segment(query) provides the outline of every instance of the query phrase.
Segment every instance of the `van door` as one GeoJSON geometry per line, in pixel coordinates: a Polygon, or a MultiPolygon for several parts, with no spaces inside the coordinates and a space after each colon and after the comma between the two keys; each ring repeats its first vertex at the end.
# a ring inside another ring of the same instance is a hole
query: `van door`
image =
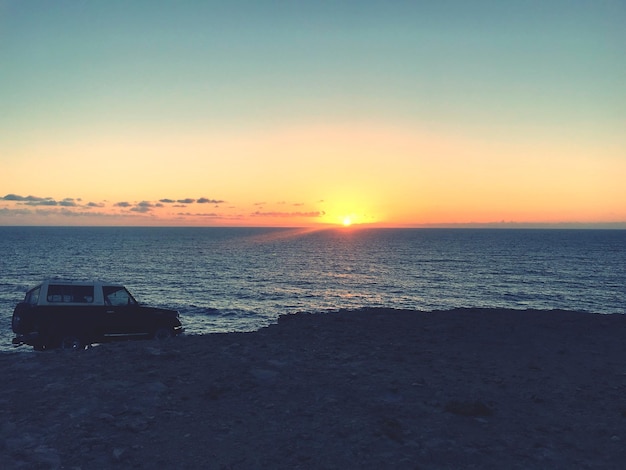
{"type": "Polygon", "coordinates": [[[105,307],[104,322],[104,336],[109,338],[129,336],[127,337],[148,335],[148,332],[140,313],[140,306],[124,286],[103,286],[103,294],[105,307]]]}

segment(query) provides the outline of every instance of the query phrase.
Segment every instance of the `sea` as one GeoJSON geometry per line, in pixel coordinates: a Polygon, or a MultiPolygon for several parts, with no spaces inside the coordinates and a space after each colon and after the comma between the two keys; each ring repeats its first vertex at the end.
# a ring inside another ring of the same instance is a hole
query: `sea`
{"type": "Polygon", "coordinates": [[[558,309],[606,314],[626,314],[626,230],[560,229],[377,229],[351,227],[319,230],[292,228],[121,227],[0,227],[0,351],[12,350],[11,314],[16,303],[22,300],[27,290],[45,279],[104,280],[124,284],[141,303],[178,309],[187,334],[198,335],[219,332],[253,331],[276,322],[280,315],[298,312],[325,313],[372,307],[433,311],[457,308],[558,309]]]}

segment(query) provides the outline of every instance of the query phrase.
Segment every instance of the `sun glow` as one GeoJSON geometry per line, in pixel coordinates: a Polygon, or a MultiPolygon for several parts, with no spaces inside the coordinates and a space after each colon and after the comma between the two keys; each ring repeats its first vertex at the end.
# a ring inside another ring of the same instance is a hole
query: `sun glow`
{"type": "Polygon", "coordinates": [[[352,218],[349,216],[347,216],[343,218],[342,224],[344,227],[348,227],[348,226],[352,225],[352,218]]]}

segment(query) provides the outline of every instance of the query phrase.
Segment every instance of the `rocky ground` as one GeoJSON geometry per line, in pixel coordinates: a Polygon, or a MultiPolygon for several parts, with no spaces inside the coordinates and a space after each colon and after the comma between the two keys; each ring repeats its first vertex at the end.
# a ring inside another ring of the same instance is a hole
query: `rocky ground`
{"type": "Polygon", "coordinates": [[[180,337],[160,343],[149,341],[102,345],[80,352],[8,353],[0,355],[0,463],[6,469],[62,469],[127,468],[304,469],[361,468],[427,469],[466,468],[520,469],[623,468],[626,456],[626,318],[621,315],[606,316],[565,312],[519,312],[495,310],[462,310],[430,313],[378,310],[309,315],[282,316],[279,323],[256,332],[180,337]]]}

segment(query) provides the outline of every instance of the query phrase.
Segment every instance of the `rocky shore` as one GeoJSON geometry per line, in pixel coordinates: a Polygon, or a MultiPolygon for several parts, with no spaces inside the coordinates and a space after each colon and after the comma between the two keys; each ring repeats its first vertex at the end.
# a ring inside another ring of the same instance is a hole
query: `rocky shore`
{"type": "Polygon", "coordinates": [[[180,337],[163,342],[146,341],[100,345],[80,352],[1,353],[0,418],[0,463],[6,469],[176,468],[243,469],[429,469],[466,468],[519,469],[624,468],[626,457],[626,318],[622,315],[602,315],[557,311],[544,312],[465,309],[446,312],[421,312],[374,309],[361,311],[281,316],[279,323],[255,332],[180,337]]]}

